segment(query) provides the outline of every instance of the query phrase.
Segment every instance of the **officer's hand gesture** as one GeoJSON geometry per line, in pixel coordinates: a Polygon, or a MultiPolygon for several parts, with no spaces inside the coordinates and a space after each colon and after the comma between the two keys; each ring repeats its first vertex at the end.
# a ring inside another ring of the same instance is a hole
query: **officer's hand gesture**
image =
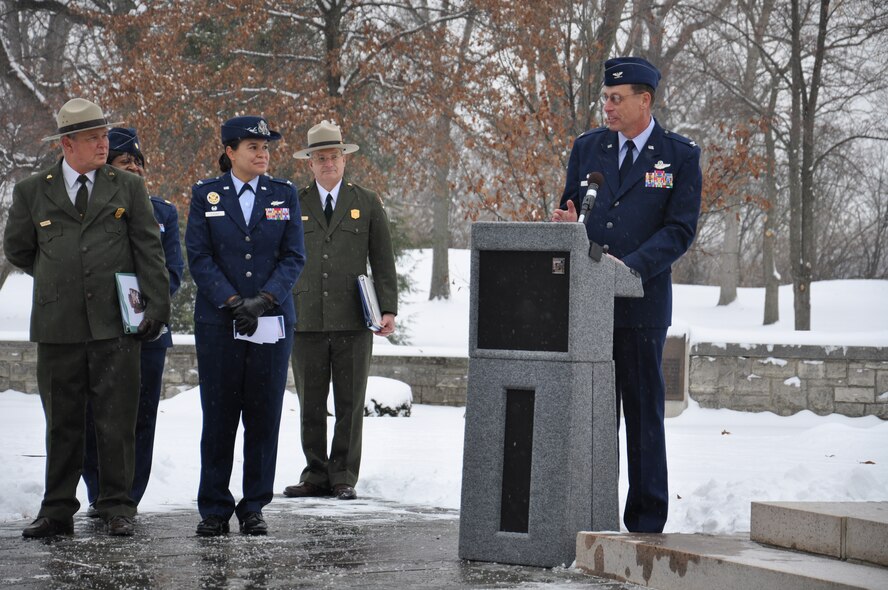
{"type": "Polygon", "coordinates": [[[567,210],[557,209],[553,212],[552,221],[557,222],[575,222],[578,220],[578,216],[575,205],[572,199],[567,200],[567,210]]]}

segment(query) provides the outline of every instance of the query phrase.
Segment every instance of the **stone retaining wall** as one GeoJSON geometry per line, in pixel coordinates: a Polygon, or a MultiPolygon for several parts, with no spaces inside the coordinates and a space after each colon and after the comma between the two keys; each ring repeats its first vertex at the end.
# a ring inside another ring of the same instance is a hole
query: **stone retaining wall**
{"type": "Polygon", "coordinates": [[[690,347],[689,395],[704,408],[727,408],[745,411],[771,411],[780,415],[790,415],[805,409],[823,415],[835,412],[849,416],[874,415],[888,420],[888,348],[799,345],[754,345],[698,343],[690,347]]]}
{"type": "MultiPolygon", "coordinates": [[[[370,375],[400,380],[411,386],[414,403],[440,405],[465,406],[468,359],[457,357],[399,356],[377,356],[373,356],[370,375]]],[[[29,342],[0,342],[0,392],[9,389],[30,393],[37,393],[36,367],[36,344],[29,342]]],[[[168,398],[198,385],[197,361],[194,345],[177,344],[167,352],[162,398],[168,398]]],[[[294,390],[291,372],[288,376],[288,389],[294,390]]]]}
{"type": "MultiPolygon", "coordinates": [[[[745,411],[771,411],[780,415],[788,415],[807,409],[819,414],[839,413],[850,416],[874,415],[888,420],[888,347],[859,347],[715,344],[698,343],[690,346],[687,384],[690,396],[706,408],[727,408],[745,411]]],[[[373,356],[371,375],[396,379],[411,385],[415,403],[458,406],[465,405],[468,359],[458,357],[392,356],[373,356]]],[[[0,342],[0,392],[9,389],[36,394],[36,345],[29,342],[0,342]]],[[[163,395],[167,398],[198,385],[194,345],[176,345],[168,353],[163,395]]],[[[292,376],[288,384],[292,391],[292,376]]]]}

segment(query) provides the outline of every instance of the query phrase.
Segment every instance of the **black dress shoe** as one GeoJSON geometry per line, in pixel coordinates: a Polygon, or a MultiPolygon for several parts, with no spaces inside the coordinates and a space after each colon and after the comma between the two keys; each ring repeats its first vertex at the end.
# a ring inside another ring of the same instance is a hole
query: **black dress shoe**
{"type": "Polygon", "coordinates": [[[62,534],[73,534],[73,519],[68,519],[65,521],[60,521],[46,517],[39,517],[22,531],[22,536],[26,538],[44,538],[62,534]]]}
{"type": "Polygon", "coordinates": [[[210,515],[199,523],[196,530],[196,535],[206,537],[223,535],[229,533],[229,526],[228,521],[217,515],[210,515]]]}
{"type": "Polygon", "coordinates": [[[305,481],[298,484],[289,486],[284,489],[284,496],[294,498],[305,497],[328,497],[333,495],[330,489],[326,487],[319,486],[309,482],[305,481]]]}
{"type": "Polygon", "coordinates": [[[108,533],[113,536],[131,536],[134,532],[134,522],[132,518],[124,515],[117,515],[108,520],[107,525],[108,533]]]}
{"type": "Polygon", "coordinates": [[[261,513],[259,512],[252,512],[247,514],[245,518],[240,523],[240,533],[248,535],[266,535],[268,531],[267,525],[261,513]]]}
{"type": "Polygon", "coordinates": [[[86,512],[86,517],[91,518],[97,518],[100,516],[99,512],[96,508],[94,503],[90,503],[86,512]]]}
{"type": "Polygon", "coordinates": [[[333,486],[333,494],[336,499],[343,500],[353,500],[357,498],[356,490],[352,486],[345,484],[337,484],[333,486]]]}

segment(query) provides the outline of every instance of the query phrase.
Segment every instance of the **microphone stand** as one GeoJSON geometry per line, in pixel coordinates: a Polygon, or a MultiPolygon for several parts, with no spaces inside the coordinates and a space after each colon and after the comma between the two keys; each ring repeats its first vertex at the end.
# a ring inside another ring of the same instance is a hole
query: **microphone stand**
{"type": "MultiPolygon", "coordinates": [[[[603,182],[603,175],[599,172],[592,172],[587,175],[588,188],[584,199],[581,206],[581,212],[577,221],[586,227],[587,223],[587,213],[592,209],[597,194],[597,190],[603,182]]],[[[603,255],[608,250],[590,239],[590,245],[588,255],[596,262],[600,262],[603,255]]]]}

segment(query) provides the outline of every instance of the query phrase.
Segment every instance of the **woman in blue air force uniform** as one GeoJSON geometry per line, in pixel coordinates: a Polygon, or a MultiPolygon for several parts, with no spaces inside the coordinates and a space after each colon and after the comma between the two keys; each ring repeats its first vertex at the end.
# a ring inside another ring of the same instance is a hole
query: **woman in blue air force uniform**
{"type": "Polygon", "coordinates": [[[236,513],[242,534],[257,535],[267,534],[262,508],[272,499],[282,402],[296,319],[291,292],[306,261],[298,194],[290,181],[266,176],[269,164],[269,142],[282,138],[261,116],[240,116],[227,121],[221,125],[221,139],[225,150],[219,160],[222,176],[197,182],[193,188],[185,239],[189,268],[198,289],[194,317],[203,424],[201,443],[201,474],[197,502],[202,520],[195,531],[201,536],[215,536],[228,533],[230,516],[236,513]],[[238,423],[242,419],[244,425],[243,498],[236,504],[229,488],[238,423]],[[254,343],[234,336],[255,335],[261,316],[281,316],[284,324],[278,341],[271,343],[254,343]]]}

